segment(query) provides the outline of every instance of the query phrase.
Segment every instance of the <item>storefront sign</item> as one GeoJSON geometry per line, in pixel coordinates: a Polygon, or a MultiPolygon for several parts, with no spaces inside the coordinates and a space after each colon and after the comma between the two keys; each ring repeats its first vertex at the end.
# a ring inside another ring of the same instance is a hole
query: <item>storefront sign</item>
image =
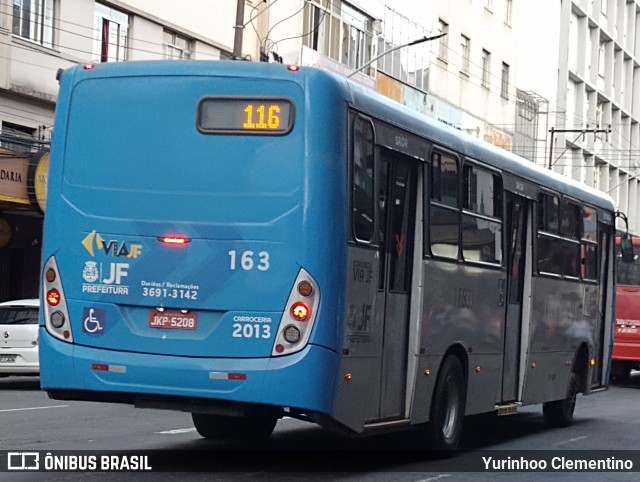
{"type": "Polygon", "coordinates": [[[49,151],[40,151],[34,155],[29,167],[28,178],[28,191],[29,199],[35,210],[43,214],[46,208],[47,188],[47,183],[49,168],[49,163],[50,155],[49,151]]]}
{"type": "Polygon", "coordinates": [[[9,203],[29,206],[31,202],[28,194],[27,183],[30,159],[26,158],[12,157],[0,157],[0,202],[5,202],[9,203]]]}

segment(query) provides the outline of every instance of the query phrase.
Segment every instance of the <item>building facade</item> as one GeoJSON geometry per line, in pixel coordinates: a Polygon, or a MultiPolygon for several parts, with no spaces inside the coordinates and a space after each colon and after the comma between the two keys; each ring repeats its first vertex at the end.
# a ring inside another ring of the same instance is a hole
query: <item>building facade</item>
{"type": "Polygon", "coordinates": [[[465,0],[424,2],[371,0],[209,0],[0,0],[0,265],[0,299],[37,295],[42,209],[37,194],[46,183],[46,153],[53,129],[58,70],[82,63],[153,59],[181,59],[214,60],[229,58],[320,66],[363,84],[419,112],[610,194],[628,217],[631,231],[640,235],[639,187],[640,177],[640,77],[637,53],[640,48],[640,0],[465,0]],[[410,42],[443,33],[444,37],[406,47],[410,42]]]}
{"type": "Polygon", "coordinates": [[[569,131],[563,135],[558,133],[556,146],[549,160],[560,172],[593,186],[612,196],[619,210],[627,214],[630,228],[635,234],[640,233],[639,185],[640,179],[640,11],[640,2],[625,0],[575,0],[562,2],[558,9],[560,21],[560,43],[568,47],[561,50],[558,65],[558,90],[555,110],[559,111],[556,120],[557,127],[569,131]]]}

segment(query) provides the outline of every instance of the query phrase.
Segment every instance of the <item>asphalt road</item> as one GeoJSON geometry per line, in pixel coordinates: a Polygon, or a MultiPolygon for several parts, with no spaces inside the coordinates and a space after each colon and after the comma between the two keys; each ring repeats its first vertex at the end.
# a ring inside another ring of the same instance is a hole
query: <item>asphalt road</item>
{"type": "MultiPolygon", "coordinates": [[[[280,481],[303,480],[385,481],[390,480],[419,482],[487,480],[497,481],[590,480],[640,481],[640,372],[635,372],[627,382],[615,382],[607,392],[579,398],[574,425],[560,429],[549,428],[543,421],[540,406],[524,407],[515,415],[504,417],[489,415],[467,417],[461,453],[449,459],[442,460],[422,451],[419,434],[396,434],[364,439],[342,439],[314,425],[290,419],[280,420],[272,438],[266,443],[243,445],[203,440],[195,431],[188,413],[133,408],[132,406],[83,402],[65,402],[50,400],[39,388],[38,378],[0,378],[0,450],[27,452],[68,451],[83,454],[147,454],[153,467],[153,473],[130,473],[114,472],[0,473],[0,480],[216,480],[233,481],[259,480],[280,481]],[[635,471],[626,473],[580,472],[556,472],[552,473],[500,471],[485,472],[482,468],[486,456],[508,461],[523,456],[528,460],[541,458],[535,454],[570,458],[629,458],[635,461],[635,471]]],[[[5,455],[0,455],[0,468],[6,467],[5,455]]]]}

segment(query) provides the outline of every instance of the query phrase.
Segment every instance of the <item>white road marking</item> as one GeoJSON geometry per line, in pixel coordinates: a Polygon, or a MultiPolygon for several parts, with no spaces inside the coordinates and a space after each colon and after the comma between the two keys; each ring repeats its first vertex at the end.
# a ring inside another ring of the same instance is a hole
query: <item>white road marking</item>
{"type": "Polygon", "coordinates": [[[156,434],[178,434],[194,432],[197,430],[194,428],[183,428],[185,429],[180,429],[170,430],[166,431],[156,432],[156,434]]]}
{"type": "Polygon", "coordinates": [[[587,439],[587,436],[580,436],[568,440],[565,442],[561,442],[564,443],[571,443],[579,441],[585,439],[587,439]]]}
{"type": "Polygon", "coordinates": [[[433,477],[431,477],[417,481],[415,482],[433,482],[441,480],[447,478],[451,476],[450,474],[440,474],[440,475],[433,477]]]}
{"type": "Polygon", "coordinates": [[[69,407],[69,405],[55,405],[57,406],[53,406],[31,407],[22,408],[10,409],[1,409],[0,412],[9,412],[20,411],[33,410],[37,410],[55,408],[62,408],[69,407]]]}

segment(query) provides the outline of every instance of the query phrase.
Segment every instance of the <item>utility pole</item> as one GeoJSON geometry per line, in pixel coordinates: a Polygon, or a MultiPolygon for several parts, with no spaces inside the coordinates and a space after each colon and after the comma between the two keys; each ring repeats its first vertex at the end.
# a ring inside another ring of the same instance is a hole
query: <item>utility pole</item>
{"type": "Polygon", "coordinates": [[[235,31],[234,40],[234,47],[232,57],[235,60],[240,60],[242,57],[242,45],[243,41],[244,19],[244,14],[245,0],[237,0],[236,22],[234,27],[235,31]]]}
{"type": "MultiPolygon", "coordinates": [[[[549,162],[547,167],[550,171],[557,160],[553,162],[554,135],[556,133],[580,133],[580,135],[573,141],[574,143],[581,137],[587,133],[593,133],[594,135],[598,133],[605,133],[608,135],[611,131],[611,125],[606,129],[588,129],[588,125],[586,129],[556,129],[552,127],[549,131],[551,134],[550,145],[549,162]]],[[[558,158],[562,156],[562,154],[558,158]]]]}

